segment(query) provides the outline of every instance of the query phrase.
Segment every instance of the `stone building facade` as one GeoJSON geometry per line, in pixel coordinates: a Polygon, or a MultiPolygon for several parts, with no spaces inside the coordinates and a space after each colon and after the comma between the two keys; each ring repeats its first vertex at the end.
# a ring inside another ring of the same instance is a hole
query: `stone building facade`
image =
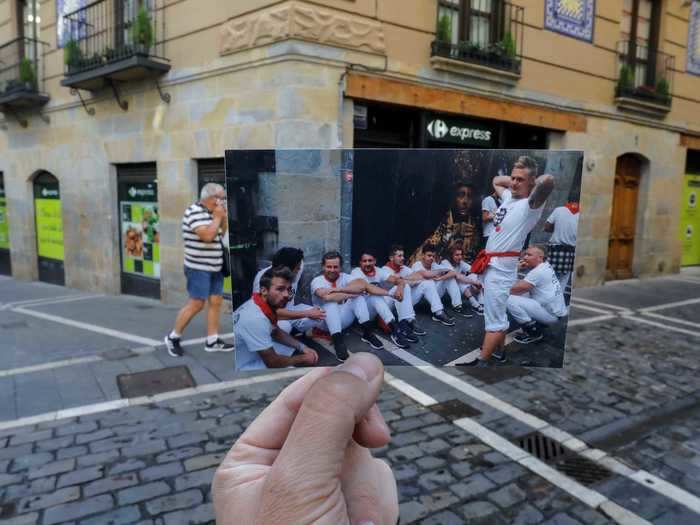
{"type": "MultiPolygon", "coordinates": [[[[241,0],[235,2],[143,0],[0,0],[0,61],[11,66],[0,71],[0,103],[4,116],[0,138],[0,172],[6,199],[8,248],[0,247],[0,268],[19,279],[60,281],[71,287],[107,293],[145,293],[176,303],[183,298],[181,213],[195,198],[202,180],[222,175],[225,149],[475,146],[471,143],[440,140],[427,128],[436,121],[492,131],[490,147],[584,149],[582,210],[577,259],[577,285],[594,285],[608,279],[678,272],[681,260],[680,215],[686,168],[700,149],[700,77],[696,70],[700,41],[693,29],[700,14],[699,5],[666,0],[556,1],[530,0],[461,2],[452,0],[241,0]],[[146,226],[157,215],[157,228],[130,247],[137,262],[126,263],[124,221],[146,226]],[[61,206],[45,202],[57,187],[61,206]],[[48,244],[61,247],[62,262],[48,244]]],[[[266,194],[264,180],[258,186],[261,209],[277,209],[276,243],[305,245],[312,263],[341,236],[340,199],[326,209],[309,209],[309,223],[285,219],[285,208],[309,201],[309,190],[327,204],[341,189],[340,180],[304,189],[275,186],[276,196],[266,194]]]]}

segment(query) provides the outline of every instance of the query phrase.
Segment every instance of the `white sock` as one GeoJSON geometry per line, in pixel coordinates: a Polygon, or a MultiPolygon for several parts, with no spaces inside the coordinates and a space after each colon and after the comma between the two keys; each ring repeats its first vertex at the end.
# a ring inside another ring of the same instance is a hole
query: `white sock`
{"type": "Polygon", "coordinates": [[[174,329],[169,335],[170,338],[173,339],[179,339],[181,336],[181,334],[177,333],[174,329]]]}
{"type": "Polygon", "coordinates": [[[218,334],[213,334],[215,335],[211,335],[207,336],[207,344],[212,345],[218,340],[218,334]]]}
{"type": "Polygon", "coordinates": [[[476,308],[479,306],[479,302],[473,297],[475,296],[470,296],[469,299],[469,303],[470,303],[472,307],[476,308]]]}

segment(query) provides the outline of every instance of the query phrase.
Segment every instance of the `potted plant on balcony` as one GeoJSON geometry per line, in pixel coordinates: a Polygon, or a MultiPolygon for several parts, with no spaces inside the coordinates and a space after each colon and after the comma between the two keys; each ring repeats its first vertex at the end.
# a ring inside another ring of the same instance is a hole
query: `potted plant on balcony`
{"type": "Polygon", "coordinates": [[[633,88],[633,71],[627,64],[623,64],[620,69],[619,75],[617,83],[617,96],[624,96],[630,92],[633,88]]]}
{"type": "Polygon", "coordinates": [[[151,48],[154,42],[154,38],[152,22],[151,18],[145,6],[142,5],[139,9],[136,17],[132,23],[130,29],[131,42],[133,43],[136,54],[144,55],[148,55],[151,48]]]}
{"type": "Polygon", "coordinates": [[[670,87],[667,80],[661,76],[656,84],[656,93],[657,97],[663,101],[663,103],[668,104],[670,103],[670,87]]]}
{"type": "Polygon", "coordinates": [[[443,56],[448,56],[452,55],[451,42],[452,37],[451,22],[449,15],[442,15],[438,20],[436,35],[436,40],[434,44],[435,48],[434,53],[443,56]]]}
{"type": "Polygon", "coordinates": [[[72,73],[80,68],[83,57],[82,51],[77,41],[73,39],[69,39],[66,43],[64,47],[64,61],[68,68],[69,73],[72,73]]]}
{"type": "Polygon", "coordinates": [[[19,68],[19,79],[23,86],[27,91],[36,91],[37,83],[37,77],[34,64],[33,65],[32,61],[25,57],[21,60],[19,68]]]}

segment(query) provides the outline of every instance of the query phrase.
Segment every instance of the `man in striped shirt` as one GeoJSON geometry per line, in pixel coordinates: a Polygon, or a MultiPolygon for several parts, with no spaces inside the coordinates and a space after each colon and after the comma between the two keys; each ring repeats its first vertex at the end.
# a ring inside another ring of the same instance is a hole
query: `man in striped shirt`
{"type": "Polygon", "coordinates": [[[179,357],[184,354],[180,344],[180,338],[185,328],[194,316],[208,303],[207,322],[207,337],[204,351],[213,352],[221,351],[228,352],[233,351],[233,345],[226,343],[218,337],[218,331],[221,305],[223,300],[223,247],[221,237],[227,230],[227,214],[224,189],[220,184],[208,183],[202,188],[199,201],[192,204],[185,212],[182,222],[182,228],[185,252],[184,263],[184,270],[187,282],[187,289],[190,299],[178,314],[173,331],[164,338],[169,355],[179,357]]]}

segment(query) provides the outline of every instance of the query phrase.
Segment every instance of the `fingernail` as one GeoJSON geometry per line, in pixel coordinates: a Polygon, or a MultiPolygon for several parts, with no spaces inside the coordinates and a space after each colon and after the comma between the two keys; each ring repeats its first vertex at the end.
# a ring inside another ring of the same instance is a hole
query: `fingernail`
{"type": "Polygon", "coordinates": [[[335,371],[340,371],[347,372],[363,380],[363,381],[368,382],[368,378],[366,373],[362,367],[357,364],[349,363],[344,363],[336,368],[335,371]]]}

